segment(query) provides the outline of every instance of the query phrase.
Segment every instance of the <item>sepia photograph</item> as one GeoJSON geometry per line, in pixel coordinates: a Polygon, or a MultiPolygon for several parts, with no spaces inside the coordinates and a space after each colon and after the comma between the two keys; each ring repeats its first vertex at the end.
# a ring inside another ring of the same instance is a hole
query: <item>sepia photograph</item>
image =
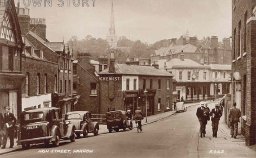
{"type": "Polygon", "coordinates": [[[256,0],[0,0],[0,158],[7,158],[117,158],[256,158],[256,85],[256,52],[256,0]]]}

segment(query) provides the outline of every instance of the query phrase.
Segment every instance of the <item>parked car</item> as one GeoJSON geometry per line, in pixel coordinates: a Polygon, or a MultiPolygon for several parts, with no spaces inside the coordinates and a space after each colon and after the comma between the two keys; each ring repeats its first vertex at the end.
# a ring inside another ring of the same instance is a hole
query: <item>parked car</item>
{"type": "Polygon", "coordinates": [[[106,113],[106,117],[107,127],[109,131],[110,134],[114,129],[117,133],[119,130],[119,129],[123,129],[125,132],[126,128],[130,128],[133,129],[130,127],[131,123],[130,125],[127,119],[126,112],[121,110],[117,110],[115,111],[111,111],[106,113]]]}
{"type": "Polygon", "coordinates": [[[22,112],[21,116],[20,129],[20,140],[17,142],[21,144],[23,149],[29,148],[31,144],[44,143],[47,148],[51,142],[54,146],[59,146],[60,142],[60,139],[70,139],[71,143],[75,141],[75,127],[73,124],[64,122],[64,119],[60,118],[60,112],[59,108],[51,107],[47,108],[40,108],[22,112]]]}
{"type": "Polygon", "coordinates": [[[87,133],[93,133],[95,136],[98,135],[99,129],[99,123],[94,121],[92,121],[91,117],[91,113],[88,111],[74,111],[66,113],[65,117],[65,121],[71,123],[75,125],[75,132],[78,138],[82,133],[84,138],[85,137],[89,134],[87,133]]]}
{"type": "Polygon", "coordinates": [[[176,112],[185,112],[187,109],[186,104],[185,106],[184,102],[177,102],[176,105],[176,112]]]}

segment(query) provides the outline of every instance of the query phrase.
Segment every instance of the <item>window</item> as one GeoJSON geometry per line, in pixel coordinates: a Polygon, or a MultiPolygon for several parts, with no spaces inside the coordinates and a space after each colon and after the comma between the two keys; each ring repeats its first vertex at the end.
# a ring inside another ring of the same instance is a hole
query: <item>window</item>
{"type": "Polygon", "coordinates": [[[44,77],[44,93],[46,94],[48,92],[47,83],[47,74],[45,74],[44,77]]]}
{"type": "Polygon", "coordinates": [[[102,70],[102,65],[99,65],[99,72],[103,71],[102,70]]]}
{"type": "Polygon", "coordinates": [[[26,96],[29,96],[29,73],[26,73],[25,87],[25,92],[26,96]]]}
{"type": "Polygon", "coordinates": [[[36,85],[36,94],[39,95],[40,93],[40,74],[37,74],[36,85]]]}
{"type": "Polygon", "coordinates": [[[247,29],[247,24],[246,26],[247,20],[247,15],[248,17],[247,13],[248,14],[246,10],[244,17],[244,52],[248,51],[246,50],[247,44],[247,33],[246,35],[247,29]]]}
{"type": "Polygon", "coordinates": [[[235,60],[236,56],[236,29],[234,29],[233,38],[233,60],[235,60]]]}
{"type": "Polygon", "coordinates": [[[64,86],[65,94],[67,91],[67,80],[65,80],[64,86]]]}
{"type": "Polygon", "coordinates": [[[104,70],[107,69],[107,65],[104,65],[104,70]]]}
{"type": "Polygon", "coordinates": [[[182,71],[179,71],[179,80],[182,80],[182,71]]]}
{"type": "Polygon", "coordinates": [[[54,92],[57,92],[57,75],[55,75],[54,86],[54,92]]]}
{"type": "Polygon", "coordinates": [[[77,64],[75,64],[77,63],[73,64],[73,74],[76,75],[77,73],[77,64]]]}
{"type": "Polygon", "coordinates": [[[191,73],[192,72],[188,71],[188,80],[191,80],[191,73]]]}
{"type": "Polygon", "coordinates": [[[241,49],[242,37],[241,24],[241,20],[239,23],[238,37],[238,55],[236,56],[240,57],[241,55],[242,49],[241,51],[242,47],[241,49]]]}
{"type": "Polygon", "coordinates": [[[153,79],[150,79],[150,89],[153,89],[153,79]]]}
{"type": "Polygon", "coordinates": [[[226,78],[226,74],[227,73],[223,72],[223,78],[226,78]]]}
{"type": "Polygon", "coordinates": [[[170,79],[167,79],[167,89],[170,89],[170,79]]]}
{"type": "Polygon", "coordinates": [[[61,94],[63,91],[63,85],[62,80],[60,80],[60,83],[59,90],[61,94]]]}
{"type": "Polygon", "coordinates": [[[97,87],[96,83],[90,83],[91,91],[91,95],[97,95],[97,91],[96,87],[97,87]]]}
{"type": "Polygon", "coordinates": [[[133,89],[136,90],[137,90],[137,79],[134,79],[134,82],[133,87],[134,85],[133,89]]]}
{"type": "Polygon", "coordinates": [[[130,83],[130,79],[126,79],[126,90],[129,90],[130,83]]]}
{"type": "Polygon", "coordinates": [[[161,79],[158,79],[158,89],[161,89],[161,79]]]}
{"type": "Polygon", "coordinates": [[[146,79],[143,79],[143,90],[146,89],[146,79]]]}
{"type": "Polygon", "coordinates": [[[218,76],[218,72],[215,72],[215,78],[216,80],[218,76]]]}
{"type": "Polygon", "coordinates": [[[208,79],[207,78],[207,72],[204,72],[203,77],[204,80],[208,79]]]}

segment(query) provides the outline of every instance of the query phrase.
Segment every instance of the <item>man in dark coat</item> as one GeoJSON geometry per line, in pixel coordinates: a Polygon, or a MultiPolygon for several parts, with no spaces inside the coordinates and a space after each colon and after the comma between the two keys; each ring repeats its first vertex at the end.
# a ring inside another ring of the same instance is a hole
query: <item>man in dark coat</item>
{"type": "Polygon", "coordinates": [[[213,108],[211,112],[210,112],[212,124],[213,137],[216,137],[217,139],[217,134],[219,122],[221,115],[222,117],[222,113],[221,109],[220,109],[218,104],[216,104],[214,110],[213,108]]]}
{"type": "Polygon", "coordinates": [[[200,125],[200,137],[203,137],[204,131],[205,131],[204,126],[204,104],[201,104],[200,102],[200,107],[197,108],[197,110],[196,115],[199,121],[200,125]]]}
{"type": "Polygon", "coordinates": [[[3,144],[2,148],[4,149],[6,146],[8,136],[10,140],[10,148],[13,148],[14,144],[14,140],[15,130],[16,119],[13,113],[10,112],[10,108],[8,105],[6,108],[5,106],[6,113],[4,115],[4,119],[5,127],[7,128],[6,131],[7,131],[6,135],[5,135],[3,140],[3,144]]]}
{"type": "Polygon", "coordinates": [[[239,119],[241,116],[241,111],[237,108],[236,107],[236,103],[234,103],[233,108],[230,109],[229,118],[229,120],[231,128],[231,137],[237,138],[236,137],[238,132],[238,125],[239,119]]]}
{"type": "Polygon", "coordinates": [[[3,118],[4,120],[2,113],[0,113],[0,146],[1,146],[3,142],[3,138],[5,134],[4,126],[4,122],[3,118]]]}

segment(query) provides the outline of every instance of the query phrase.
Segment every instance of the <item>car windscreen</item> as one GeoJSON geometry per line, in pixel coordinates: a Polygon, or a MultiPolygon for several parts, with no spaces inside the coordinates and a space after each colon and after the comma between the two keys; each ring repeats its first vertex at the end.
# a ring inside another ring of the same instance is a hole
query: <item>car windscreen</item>
{"type": "Polygon", "coordinates": [[[31,113],[25,113],[23,116],[23,120],[26,122],[30,122],[43,121],[44,119],[44,113],[42,112],[35,112],[31,113]]]}
{"type": "Polygon", "coordinates": [[[65,118],[66,120],[75,119],[81,119],[81,115],[78,113],[74,113],[70,114],[67,114],[65,118]]]}

